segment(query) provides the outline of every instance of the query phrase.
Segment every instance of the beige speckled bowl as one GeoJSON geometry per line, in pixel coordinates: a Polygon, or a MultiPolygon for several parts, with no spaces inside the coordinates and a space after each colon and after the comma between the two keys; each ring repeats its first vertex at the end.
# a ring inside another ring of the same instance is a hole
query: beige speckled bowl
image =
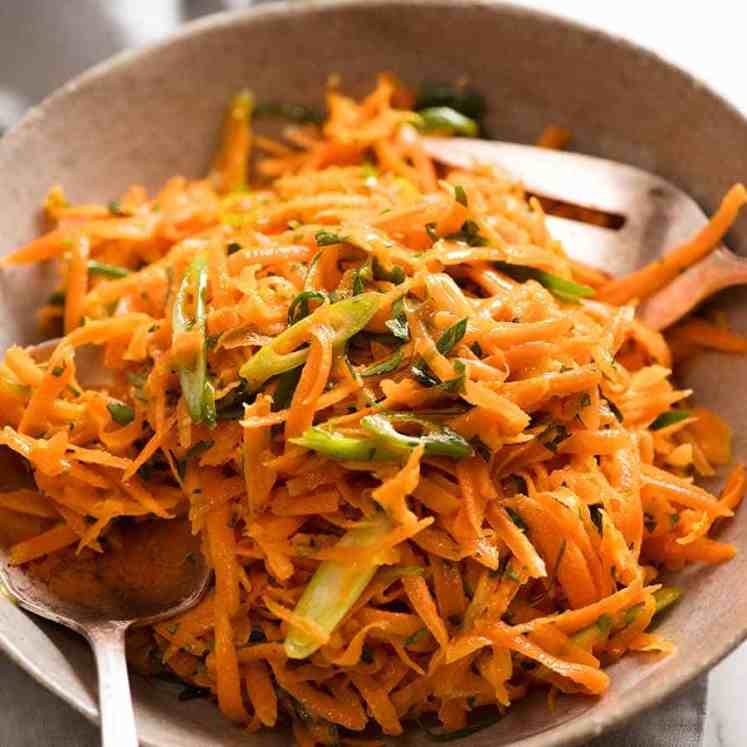
{"type": "MultiPolygon", "coordinates": [[[[489,98],[489,130],[498,137],[530,142],[548,121],[570,127],[577,149],[633,163],[661,174],[691,193],[706,209],[712,209],[728,186],[747,174],[747,122],[712,92],[664,61],[625,42],[564,21],[491,2],[362,0],[265,6],[257,10],[213,17],[189,26],[164,44],[141,52],[122,55],[80,77],[35,109],[0,143],[0,253],[35,235],[37,209],[49,184],[62,183],[74,199],[108,200],[134,181],[154,187],[173,173],[202,174],[213,150],[223,106],[231,93],[248,84],[263,98],[316,102],[329,73],[342,72],[345,88],[362,93],[377,70],[392,69],[407,80],[470,78],[489,98]]],[[[611,668],[613,686],[603,699],[563,699],[552,716],[542,700],[518,705],[503,722],[463,743],[539,747],[577,744],[655,704],[719,660],[747,635],[747,518],[741,516],[723,534],[743,551],[727,566],[692,570],[678,579],[687,590],[685,600],[670,613],[662,627],[678,644],[680,653],[671,658],[630,657],[611,668]]],[[[94,666],[86,644],[66,631],[43,623],[0,600],[0,645],[24,668],[86,715],[96,719],[94,666]]],[[[142,743],[166,747],[288,744],[287,734],[247,736],[227,723],[208,702],[178,703],[175,687],[135,679],[134,690],[142,743]]],[[[734,357],[701,357],[687,375],[686,385],[695,387],[700,401],[724,414],[736,429],[736,456],[747,458],[747,419],[741,404],[747,384],[747,362],[734,357]]],[[[32,311],[49,290],[46,272],[24,270],[0,276],[0,350],[15,340],[32,341],[36,330],[32,311]]],[[[718,298],[739,328],[747,329],[745,290],[735,290],[718,298]]],[[[730,239],[734,249],[747,248],[747,221],[742,219],[730,239]]],[[[424,742],[422,735],[413,734],[402,740],[410,745],[424,742]]]]}

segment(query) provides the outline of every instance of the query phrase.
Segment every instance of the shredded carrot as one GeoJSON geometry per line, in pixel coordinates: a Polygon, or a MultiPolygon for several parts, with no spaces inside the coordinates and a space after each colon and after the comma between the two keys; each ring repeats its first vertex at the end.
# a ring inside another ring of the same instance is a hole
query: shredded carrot
{"type": "MultiPolygon", "coordinates": [[[[275,472],[264,464],[265,453],[270,453],[270,436],[268,427],[249,428],[245,427],[243,431],[244,465],[244,473],[249,511],[251,515],[260,510],[267,501],[276,477],[275,472]]],[[[244,407],[244,419],[252,415],[261,416],[269,414],[271,407],[271,398],[260,396],[253,405],[244,407]]]]}
{"type": "Polygon", "coordinates": [[[736,218],[740,209],[747,201],[747,189],[741,184],[735,184],[722,200],[721,204],[708,223],[696,236],[640,270],[635,271],[624,277],[610,282],[599,291],[598,298],[609,303],[623,304],[633,299],[645,299],[677,277],[679,273],[705,256],[716,247],[736,218]]]}
{"type": "Polygon", "coordinates": [[[215,162],[211,176],[218,192],[223,193],[238,189],[244,188],[247,181],[247,171],[251,145],[251,131],[249,127],[249,121],[254,105],[253,95],[248,91],[243,91],[235,96],[227,112],[224,124],[223,141],[215,162]]]}
{"type": "Polygon", "coordinates": [[[546,565],[526,535],[509,517],[505,510],[492,504],[488,513],[488,519],[516,558],[526,567],[530,575],[539,578],[547,576],[546,565]]]}
{"type": "Polygon", "coordinates": [[[56,229],[34,240],[22,247],[21,247],[0,260],[0,265],[5,266],[9,266],[44,261],[57,256],[64,250],[65,242],[65,235],[61,230],[56,229]]]}
{"type": "Polygon", "coordinates": [[[270,727],[275,725],[277,718],[277,699],[269,673],[264,663],[259,661],[248,664],[244,669],[247,689],[252,705],[263,725],[270,727]]]}
{"type": "Polygon", "coordinates": [[[10,548],[10,562],[14,565],[20,565],[67,547],[78,541],[79,537],[67,524],[62,523],[33,538],[17,543],[10,548]]]}
{"type": "MultiPolygon", "coordinates": [[[[218,151],[207,179],[171,178],[152,195],[136,184],[110,204],[67,204],[62,187],[50,189],[44,205],[53,230],[0,259],[0,273],[9,266],[48,261],[59,265],[60,287],[41,312],[49,324],[61,322],[65,333],[45,358],[39,350],[10,346],[0,361],[0,442],[28,464],[36,484],[0,492],[0,512],[12,562],[34,573],[76,557],[95,564],[123,539],[122,525],[187,516],[215,577],[203,602],[179,616],[138,631],[138,662],[213,693],[223,714],[250,732],[291,722],[296,741],[310,747],[336,740],[336,725],[357,733],[372,725],[387,735],[401,735],[414,714],[431,713],[446,732],[472,727],[473,708],[505,708],[541,686],[552,705],[560,692],[600,696],[610,687],[606,665],[630,651],[673,652],[672,644],[650,630],[662,588],[656,582],[658,570],[727,562],[737,551],[712,533],[736,513],[747,487],[744,466],[733,464],[717,496],[696,484],[692,475],[713,477],[733,457],[727,416],[690,403],[691,393],[672,384],[672,365],[702,350],[745,354],[747,339],[720,319],[690,317],[662,335],[635,318],[635,306],[715,247],[747,199],[743,186],[733,186],[706,228],[658,262],[617,280],[569,259],[549,232],[545,212],[611,226],[615,217],[532,196],[496,169],[437,169],[426,151],[412,90],[384,73],[369,96],[359,102],[329,87],[326,121],[288,127],[282,141],[253,135],[253,94],[244,90],[230,102],[218,151]],[[98,366],[106,370],[106,384],[90,376],[98,366]]],[[[545,148],[564,148],[570,133],[548,126],[538,142],[545,148]]],[[[371,743],[342,733],[342,743],[371,743]]]]}
{"type": "Polygon", "coordinates": [[[673,327],[667,335],[671,345],[690,346],[701,349],[714,350],[726,353],[739,354],[747,353],[747,338],[726,328],[696,317],[692,317],[673,327]]]}
{"type": "Polygon", "coordinates": [[[0,506],[24,514],[42,517],[51,518],[56,517],[56,512],[54,508],[44,496],[32,490],[26,489],[19,489],[0,493],[0,506]]]}
{"type": "Polygon", "coordinates": [[[79,235],[71,243],[66,284],[64,323],[65,332],[70,333],[80,325],[83,317],[83,305],[87,287],[87,263],[89,247],[87,236],[79,235]]]}
{"type": "Polygon", "coordinates": [[[537,146],[555,150],[563,150],[571,139],[570,131],[562,127],[554,125],[547,125],[536,142],[537,146]]]}
{"type": "Polygon", "coordinates": [[[445,646],[448,639],[448,635],[443,621],[438,614],[435,603],[422,576],[404,577],[403,583],[406,593],[413,607],[441,646],[445,646]]]}
{"type": "Polygon", "coordinates": [[[241,688],[231,617],[237,613],[239,606],[239,590],[233,531],[228,524],[231,513],[231,506],[226,506],[209,513],[206,523],[210,553],[216,575],[215,629],[215,646],[218,702],[221,709],[228,718],[237,721],[246,721],[247,715],[242,701],[241,688]]]}
{"type": "Polygon", "coordinates": [[[312,334],[311,351],[293,397],[286,422],[285,433],[286,439],[302,435],[312,424],[316,403],[325,388],[331,370],[333,354],[332,349],[333,332],[330,328],[323,326],[314,330],[312,334]]]}

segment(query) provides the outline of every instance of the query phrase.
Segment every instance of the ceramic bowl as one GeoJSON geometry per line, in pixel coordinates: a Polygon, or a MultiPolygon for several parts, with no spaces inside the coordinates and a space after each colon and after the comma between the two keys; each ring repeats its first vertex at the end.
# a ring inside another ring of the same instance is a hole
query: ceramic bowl
{"type": "MultiPolygon", "coordinates": [[[[547,122],[572,129],[575,149],[628,162],[656,172],[691,193],[708,212],[730,185],[747,174],[747,123],[730,105],[680,70],[625,41],[556,18],[492,2],[409,0],[344,0],[340,2],[279,3],[239,13],[213,16],[188,26],[161,45],[116,57],[74,80],[34,110],[0,143],[0,254],[37,234],[38,208],[49,185],[63,184],[72,200],[110,200],[133,182],[154,188],[172,174],[203,175],[216,144],[223,108],[232,92],[249,85],[259,97],[318,104],[327,76],[340,72],[346,91],[365,93],[378,70],[392,70],[408,81],[469,79],[488,97],[487,127],[494,137],[531,143],[547,122]]],[[[603,699],[562,698],[552,714],[543,698],[518,704],[501,723],[462,742],[471,745],[547,747],[580,743],[654,705],[715,664],[747,635],[747,517],[741,516],[724,529],[723,536],[742,550],[734,561],[719,567],[693,569],[677,576],[686,596],[660,626],[679,646],[672,657],[629,656],[609,669],[613,684],[603,699]]],[[[32,675],[90,718],[96,718],[95,673],[90,651],[80,638],[28,615],[0,599],[0,646],[32,675]]],[[[209,702],[179,703],[174,686],[132,678],[141,742],[154,747],[286,745],[288,734],[247,735],[225,721],[209,702]]],[[[684,375],[684,385],[694,387],[700,402],[722,413],[735,429],[735,458],[747,458],[747,419],[740,403],[747,386],[747,360],[711,355],[698,359],[684,375]]],[[[15,341],[32,342],[36,336],[34,310],[48,293],[49,268],[19,270],[0,276],[0,350],[15,341]]],[[[716,305],[728,311],[736,328],[747,329],[745,290],[720,295],[716,305]]],[[[731,248],[747,250],[747,220],[741,219],[730,237],[731,248]]],[[[415,731],[400,741],[414,745],[426,741],[415,731]]]]}

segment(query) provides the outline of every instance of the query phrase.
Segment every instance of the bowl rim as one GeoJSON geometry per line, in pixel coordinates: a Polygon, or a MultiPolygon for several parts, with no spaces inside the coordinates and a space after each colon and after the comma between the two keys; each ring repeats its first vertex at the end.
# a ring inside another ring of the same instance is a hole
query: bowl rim
{"type": "MultiPolygon", "coordinates": [[[[691,72],[678,66],[657,52],[630,39],[551,11],[535,9],[502,0],[309,0],[302,4],[289,0],[277,0],[270,3],[213,13],[186,23],[163,39],[134,49],[126,49],[92,66],[55,90],[40,102],[27,110],[23,117],[8,130],[0,141],[0,149],[4,149],[27,129],[34,126],[59,99],[74,93],[81,88],[132,63],[140,62],[186,40],[259,18],[277,16],[301,18],[307,14],[328,13],[347,9],[370,10],[376,7],[418,6],[423,7],[453,7],[460,4],[499,11],[509,17],[521,17],[558,24],[568,29],[622,48],[675,74],[692,86],[705,91],[725,110],[730,112],[747,127],[747,116],[734,104],[691,72]]],[[[648,692],[646,688],[634,689],[619,708],[602,716],[595,715],[593,710],[516,742],[522,747],[573,747],[596,737],[659,705],[717,664],[747,638],[747,619],[743,626],[717,648],[711,651],[690,668],[676,671],[663,687],[655,693],[648,692]]],[[[21,652],[9,631],[0,630],[0,650],[38,682],[92,722],[99,724],[98,708],[66,690],[21,652]]],[[[165,747],[147,735],[140,742],[146,747],[165,747]]]]}

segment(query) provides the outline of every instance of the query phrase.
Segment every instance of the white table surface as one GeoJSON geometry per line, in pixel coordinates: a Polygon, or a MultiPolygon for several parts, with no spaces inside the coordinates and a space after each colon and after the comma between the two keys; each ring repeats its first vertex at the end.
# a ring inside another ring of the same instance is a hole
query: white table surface
{"type": "MultiPolygon", "coordinates": [[[[240,0],[83,0],[0,0],[0,125],[12,122],[22,111],[81,70],[120,49],[155,41],[174,27],[182,17],[251,4],[240,0]],[[55,55],[55,65],[50,65],[50,52],[55,55]]],[[[515,3],[569,17],[631,39],[656,52],[701,78],[747,114],[747,91],[742,54],[747,6],[742,0],[711,0],[705,3],[640,0],[617,3],[586,0],[525,0],[515,3]]],[[[24,725],[0,729],[0,747],[39,747],[43,745],[87,747],[99,744],[96,732],[81,716],[39,686],[7,660],[0,658],[0,704],[7,707],[9,693],[12,711],[3,713],[5,724],[24,725]]],[[[747,665],[747,644],[725,659],[710,675],[707,724],[703,747],[744,747],[747,743],[747,710],[744,699],[747,665]]]]}

